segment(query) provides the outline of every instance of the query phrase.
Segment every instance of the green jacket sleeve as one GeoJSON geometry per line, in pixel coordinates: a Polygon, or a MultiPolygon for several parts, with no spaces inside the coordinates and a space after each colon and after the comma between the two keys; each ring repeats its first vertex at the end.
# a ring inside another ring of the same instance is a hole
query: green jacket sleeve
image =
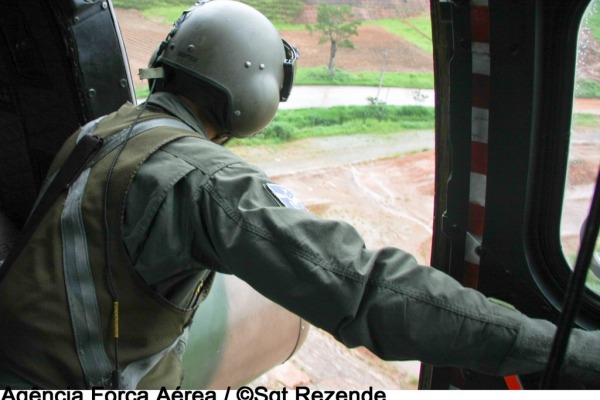
{"type": "MultiPolygon", "coordinates": [[[[450,277],[433,268],[418,265],[411,255],[397,248],[367,249],[358,232],[347,223],[322,219],[308,212],[281,206],[265,187],[270,181],[262,172],[223,152],[200,161],[196,157],[194,170],[178,183],[173,191],[180,198],[163,204],[163,215],[178,214],[179,225],[169,229],[188,231],[189,253],[196,262],[219,272],[233,274],[244,280],[265,296],[333,335],[348,347],[365,346],[382,358],[392,360],[417,359],[431,364],[459,366],[490,374],[508,374],[534,372],[544,368],[555,328],[547,322],[530,319],[520,313],[489,301],[477,291],[466,289],[450,277]]],[[[600,360],[587,360],[585,366],[576,365],[580,360],[579,355],[569,358],[571,372],[599,376],[600,360]],[[591,365],[592,372],[583,371],[591,365]]],[[[592,333],[584,343],[600,347],[600,338],[592,333]]],[[[179,157],[188,150],[181,147],[179,157]]]]}

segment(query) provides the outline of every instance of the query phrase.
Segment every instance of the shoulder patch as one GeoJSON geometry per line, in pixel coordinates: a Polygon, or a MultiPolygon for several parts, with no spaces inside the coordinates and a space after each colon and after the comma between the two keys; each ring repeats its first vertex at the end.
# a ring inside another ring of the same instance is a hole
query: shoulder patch
{"type": "Polygon", "coordinates": [[[302,203],[296,199],[294,194],[288,189],[281,185],[276,184],[272,183],[266,183],[265,186],[269,193],[282,205],[287,208],[292,208],[301,210],[308,211],[302,203]]]}

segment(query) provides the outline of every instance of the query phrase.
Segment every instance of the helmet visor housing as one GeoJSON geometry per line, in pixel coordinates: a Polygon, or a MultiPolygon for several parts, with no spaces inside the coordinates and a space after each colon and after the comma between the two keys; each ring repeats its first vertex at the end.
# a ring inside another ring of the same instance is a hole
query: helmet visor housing
{"type": "Polygon", "coordinates": [[[290,96],[291,92],[294,82],[296,71],[296,63],[300,55],[298,49],[291,45],[287,41],[283,40],[283,42],[285,53],[285,59],[283,63],[284,74],[284,78],[283,85],[280,92],[280,102],[286,102],[290,96]]]}

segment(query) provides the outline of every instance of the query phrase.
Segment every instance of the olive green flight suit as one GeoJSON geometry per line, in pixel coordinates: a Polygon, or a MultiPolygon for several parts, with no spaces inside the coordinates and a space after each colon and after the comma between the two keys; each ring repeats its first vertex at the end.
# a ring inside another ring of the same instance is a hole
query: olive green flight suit
{"type": "MultiPolygon", "coordinates": [[[[530,319],[520,313],[489,301],[477,291],[464,288],[450,277],[432,268],[420,266],[411,255],[396,248],[367,249],[356,229],[341,221],[324,220],[302,209],[292,196],[276,185],[260,170],[244,162],[228,150],[200,137],[183,137],[162,147],[147,159],[136,174],[127,194],[122,236],[132,263],[139,274],[157,293],[174,304],[183,305],[193,301],[194,289],[205,269],[238,276],[264,295],[315,325],[329,332],[348,347],[365,346],[385,360],[419,360],[436,365],[465,367],[484,373],[498,375],[533,372],[544,368],[556,327],[546,321],[530,319]]],[[[588,381],[600,383],[600,334],[574,330],[566,360],[566,371],[588,381]]],[[[149,102],[149,107],[177,117],[205,137],[202,126],[175,96],[158,92],[149,102]]]]}
{"type": "MultiPolygon", "coordinates": [[[[200,265],[222,273],[233,274],[244,280],[265,296],[333,335],[348,347],[365,346],[385,360],[419,360],[436,365],[465,367],[488,374],[500,375],[538,371],[545,367],[555,329],[548,321],[530,319],[518,312],[491,302],[477,291],[464,288],[452,278],[433,268],[420,266],[410,254],[396,248],[368,249],[355,229],[345,222],[326,220],[294,206],[294,201],[282,200],[293,207],[282,207],[282,202],[269,187],[272,183],[262,171],[244,162],[225,148],[203,140],[184,138],[170,144],[148,159],[135,178],[127,199],[124,238],[139,272],[150,284],[171,286],[174,278],[185,276],[200,265]],[[156,192],[153,183],[157,179],[173,183],[157,207],[147,207],[147,201],[156,192]]],[[[574,330],[566,360],[566,371],[586,380],[600,382],[600,333],[574,330]]],[[[201,130],[185,107],[173,96],[161,93],[150,102],[201,130]]]]}

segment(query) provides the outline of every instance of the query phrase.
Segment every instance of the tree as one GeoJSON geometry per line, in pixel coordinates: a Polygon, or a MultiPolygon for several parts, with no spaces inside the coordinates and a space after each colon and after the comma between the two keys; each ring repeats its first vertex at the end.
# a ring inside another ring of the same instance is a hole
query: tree
{"type": "Polygon", "coordinates": [[[316,30],[322,33],[319,43],[330,42],[330,54],[328,70],[329,76],[333,77],[335,68],[335,59],[338,48],[354,48],[354,43],[350,40],[350,36],[358,36],[358,28],[360,21],[356,20],[349,5],[341,5],[319,4],[317,11],[317,23],[314,25],[309,25],[308,28],[311,33],[316,30]]]}

